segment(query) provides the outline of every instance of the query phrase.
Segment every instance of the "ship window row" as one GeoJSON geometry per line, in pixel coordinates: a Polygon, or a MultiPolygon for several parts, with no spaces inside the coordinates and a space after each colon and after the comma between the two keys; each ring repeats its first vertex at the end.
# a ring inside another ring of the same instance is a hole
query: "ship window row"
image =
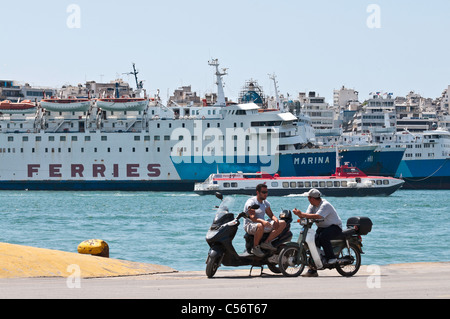
{"type": "MultiPolygon", "coordinates": [[[[60,142],[70,141],[75,142],[79,140],[90,141],[91,141],[91,136],[88,135],[83,138],[79,138],[79,136],[67,136],[63,135],[58,137],[60,142]]],[[[27,142],[33,140],[28,136],[22,136],[22,140],[23,142],[27,142]]],[[[53,142],[57,140],[55,136],[48,136],[47,139],[49,142],[53,142]]],[[[35,136],[34,141],[39,142],[43,141],[42,140],[42,136],[35,136]]],[[[141,137],[140,135],[136,135],[135,137],[134,135],[134,141],[141,141],[141,137]]],[[[8,136],[7,139],[8,142],[14,142],[14,136],[8,136]]],[[[146,135],[143,139],[145,141],[149,141],[151,140],[151,136],[146,135]]],[[[107,136],[101,136],[101,141],[108,141],[108,140],[107,136]]],[[[154,136],[154,140],[160,140],[160,136],[154,136]]],[[[170,136],[164,136],[164,140],[170,140],[170,136]]]]}
{"type": "Polygon", "coordinates": [[[249,110],[247,113],[246,110],[228,110],[227,113],[229,115],[241,115],[252,114],[256,113],[251,111],[253,110],[249,110]]]}
{"type": "Polygon", "coordinates": [[[262,121],[260,122],[251,122],[251,126],[253,127],[268,126],[281,126],[282,121],[262,121]]]}
{"type": "MultiPolygon", "coordinates": [[[[59,136],[59,141],[61,142],[70,141],[75,142],[79,140],[83,140],[87,142],[91,140],[91,136],[87,136],[89,135],[80,138],[77,136],[59,136]]],[[[159,136],[161,135],[154,135],[153,138],[154,141],[159,141],[163,139],[164,141],[168,141],[172,140],[170,135],[159,136]]],[[[57,140],[55,136],[48,136],[47,139],[49,142],[53,142],[57,140]]],[[[33,139],[28,136],[22,136],[22,141],[27,142],[33,139]]],[[[151,141],[152,139],[150,135],[145,135],[143,138],[144,141],[151,141]]],[[[38,142],[42,142],[42,136],[35,136],[34,141],[38,142]]],[[[134,136],[134,141],[140,141],[142,140],[140,135],[134,136]]],[[[11,142],[15,141],[13,136],[8,136],[7,141],[11,142]]],[[[198,137],[192,134],[191,139],[193,141],[197,141],[198,137]]],[[[107,136],[101,136],[101,141],[108,141],[107,136]]],[[[212,136],[205,136],[205,140],[207,141],[212,139],[212,136]]],[[[177,140],[183,140],[185,136],[180,135],[177,140]]],[[[224,140],[224,136],[219,136],[219,140],[224,140]]],[[[237,136],[233,136],[233,140],[237,140],[238,138],[237,136]]],[[[246,140],[249,140],[249,136],[246,136],[246,140]]]]}
{"type": "MultiPolygon", "coordinates": [[[[47,153],[62,153],[66,151],[68,152],[66,153],[71,153],[73,149],[74,148],[44,148],[44,152],[47,153]]],[[[137,148],[135,147],[125,149],[121,147],[115,148],[108,147],[106,150],[107,153],[112,153],[110,152],[116,151],[120,153],[124,152],[128,152],[130,151],[134,153],[137,151],[137,148]]],[[[0,153],[16,153],[16,148],[0,148],[0,153]]],[[[84,148],[80,148],[80,152],[83,153],[88,152],[92,152],[96,153],[100,150],[96,147],[95,147],[91,149],[84,148]]],[[[145,151],[147,153],[151,152],[150,148],[146,146],[145,151]]],[[[36,153],[36,148],[31,148],[31,153],[36,153]]],[[[20,153],[25,153],[25,149],[24,148],[20,148],[20,153]]],[[[156,152],[160,152],[162,148],[158,147],[157,146],[156,151],[156,152]]]]}
{"type": "MultiPolygon", "coordinates": [[[[425,156],[425,154],[422,155],[422,153],[416,153],[415,152],[414,157],[419,157],[419,158],[423,156],[425,156]]],[[[427,153],[427,156],[430,157],[434,157],[434,153],[427,153]]],[[[409,154],[405,154],[405,156],[407,155],[409,154]]],[[[414,155],[412,154],[411,154],[410,155],[414,155]]],[[[411,157],[413,156],[409,156],[411,157]]]]}
{"type": "MultiPolygon", "coordinates": [[[[309,188],[314,187],[312,188],[319,187],[347,187],[347,181],[325,181],[306,181],[304,182],[283,182],[282,185],[283,188],[309,188]]],[[[273,182],[271,183],[272,187],[278,187],[278,182],[273,182]]]]}
{"type": "MultiPolygon", "coordinates": [[[[307,181],[303,182],[282,182],[282,188],[322,188],[329,187],[327,188],[334,187],[348,187],[347,181],[307,181]]],[[[372,180],[372,184],[381,185],[389,185],[389,180],[372,180]]],[[[234,188],[238,187],[238,183],[234,182],[230,183],[226,182],[223,185],[224,188],[234,188]]],[[[271,187],[275,188],[279,188],[279,182],[271,182],[271,187]]]]}
{"type": "MultiPolygon", "coordinates": [[[[206,122],[206,127],[208,128],[212,127],[212,124],[210,122],[206,122]]],[[[161,123],[157,123],[156,126],[156,128],[161,128],[161,123]]],[[[184,129],[186,127],[186,123],[181,123],[181,125],[184,129]]],[[[193,125],[194,128],[196,128],[198,123],[194,122],[193,125]]],[[[216,127],[220,128],[221,126],[219,122],[217,124],[216,122],[216,127]]],[[[168,123],[168,128],[172,128],[172,123],[168,123]]],[[[237,127],[238,125],[235,121],[234,123],[234,127],[237,127]]],[[[239,123],[240,127],[243,127],[243,122],[239,123]]]]}
{"type": "Polygon", "coordinates": [[[224,188],[228,188],[232,187],[234,188],[238,187],[238,183],[234,182],[231,183],[225,182],[223,185],[224,188]]]}
{"type": "MultiPolygon", "coordinates": [[[[405,146],[407,147],[405,148],[422,148],[422,144],[418,144],[414,145],[409,144],[405,146]]],[[[425,143],[423,144],[423,148],[434,148],[435,146],[435,144],[425,143]]]]}
{"type": "MultiPolygon", "coordinates": [[[[405,153],[405,158],[411,158],[415,157],[418,158],[422,157],[422,153],[414,153],[416,154],[410,153],[405,153]]],[[[435,157],[435,153],[427,153],[427,157],[429,158],[433,158],[435,157]]],[[[444,154],[443,156],[445,156],[444,154]]]]}
{"type": "MultiPolygon", "coordinates": [[[[283,188],[315,188],[319,187],[321,188],[328,187],[326,188],[335,187],[348,187],[348,185],[347,181],[306,181],[304,182],[283,182],[282,185],[283,188]]],[[[385,185],[389,185],[389,180],[372,180],[372,184],[380,185],[384,184],[385,185]]],[[[273,187],[278,187],[278,182],[272,182],[271,185],[273,187]]]]}

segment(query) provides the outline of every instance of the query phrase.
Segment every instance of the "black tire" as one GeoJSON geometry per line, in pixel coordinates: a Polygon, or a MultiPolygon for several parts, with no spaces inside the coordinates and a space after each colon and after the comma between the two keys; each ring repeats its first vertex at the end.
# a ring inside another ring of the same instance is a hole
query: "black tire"
{"type": "Polygon", "coordinates": [[[221,256],[219,255],[217,255],[213,257],[209,256],[208,257],[206,264],[206,274],[208,278],[212,278],[215,274],[220,265],[221,256]]]}
{"type": "Polygon", "coordinates": [[[279,267],[284,276],[291,277],[298,277],[303,271],[305,267],[307,259],[306,257],[306,253],[304,249],[299,257],[300,251],[299,247],[290,246],[292,247],[287,247],[282,250],[279,257],[279,267]]]}
{"type": "Polygon", "coordinates": [[[354,275],[359,271],[361,264],[361,256],[359,248],[355,244],[350,244],[350,248],[344,247],[341,248],[338,254],[338,262],[336,265],[336,269],[340,275],[346,277],[350,277],[354,275]],[[349,262],[342,262],[342,260],[346,260],[349,262]]]}
{"type": "Polygon", "coordinates": [[[279,268],[278,264],[268,263],[267,265],[270,271],[276,274],[280,274],[281,273],[280,266],[279,268]]]}

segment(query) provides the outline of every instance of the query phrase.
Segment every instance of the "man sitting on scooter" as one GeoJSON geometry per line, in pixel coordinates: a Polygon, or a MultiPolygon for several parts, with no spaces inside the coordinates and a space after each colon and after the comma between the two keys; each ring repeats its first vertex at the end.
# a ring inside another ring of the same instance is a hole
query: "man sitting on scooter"
{"type": "MultiPolygon", "coordinates": [[[[317,223],[318,229],[316,233],[316,243],[324,249],[325,256],[328,260],[327,264],[335,264],[337,260],[332,247],[331,240],[339,236],[342,232],[342,222],[334,207],[326,200],[321,198],[321,192],[316,189],[311,189],[308,193],[308,199],[310,204],[305,214],[295,208],[292,212],[301,218],[316,219],[325,219],[322,221],[317,223]]],[[[308,273],[304,276],[311,276],[315,277],[318,276],[316,270],[309,269],[308,273]]]]}
{"type": "Polygon", "coordinates": [[[265,255],[261,248],[269,250],[276,251],[276,248],[272,246],[271,242],[283,231],[287,224],[283,220],[279,221],[277,217],[273,213],[270,207],[270,203],[266,200],[268,195],[268,189],[266,184],[259,184],[256,188],[256,196],[253,197],[247,200],[244,207],[244,211],[248,213],[250,219],[245,219],[244,230],[249,234],[254,236],[254,244],[251,253],[259,257],[263,257],[265,255]],[[264,242],[260,244],[262,238],[265,233],[270,233],[268,237],[264,242]],[[260,208],[255,210],[250,207],[256,204],[260,206],[260,208]],[[265,214],[269,215],[270,221],[265,220],[265,214]]]}

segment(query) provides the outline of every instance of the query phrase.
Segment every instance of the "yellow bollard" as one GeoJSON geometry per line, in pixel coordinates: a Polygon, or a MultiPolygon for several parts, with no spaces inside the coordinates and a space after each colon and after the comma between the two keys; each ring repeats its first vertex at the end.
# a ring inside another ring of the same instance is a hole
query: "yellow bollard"
{"type": "Polygon", "coordinates": [[[96,256],[104,257],[109,258],[109,247],[107,243],[105,241],[97,239],[90,239],[92,240],[88,240],[84,241],[78,245],[78,253],[83,254],[90,254],[96,256]]]}

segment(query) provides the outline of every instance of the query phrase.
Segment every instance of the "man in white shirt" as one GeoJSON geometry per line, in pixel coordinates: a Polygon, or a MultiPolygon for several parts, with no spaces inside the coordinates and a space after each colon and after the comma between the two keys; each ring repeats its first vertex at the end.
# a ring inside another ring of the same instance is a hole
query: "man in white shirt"
{"type": "MultiPolygon", "coordinates": [[[[297,209],[292,210],[294,214],[301,218],[316,219],[323,219],[323,221],[317,223],[318,229],[316,233],[316,243],[323,247],[324,252],[329,264],[333,264],[337,262],[336,256],[334,254],[333,249],[331,244],[331,240],[339,236],[342,232],[342,222],[335,209],[327,200],[321,198],[321,192],[316,189],[311,189],[308,193],[308,199],[310,204],[305,214],[297,209]]],[[[309,269],[307,276],[317,277],[317,271],[309,269]]]]}
{"type": "Polygon", "coordinates": [[[244,226],[244,230],[248,233],[254,236],[254,244],[251,252],[258,257],[262,257],[265,255],[260,248],[275,251],[276,249],[271,243],[284,229],[286,225],[285,221],[281,220],[281,221],[274,215],[270,207],[270,203],[266,200],[268,195],[268,189],[266,184],[259,184],[256,188],[256,196],[248,199],[244,207],[244,211],[248,213],[250,219],[245,219],[244,226]],[[260,244],[262,238],[265,233],[270,233],[266,241],[260,244]],[[260,205],[260,208],[256,210],[250,208],[255,204],[260,205]],[[264,219],[266,214],[270,217],[270,221],[264,219]]]}

